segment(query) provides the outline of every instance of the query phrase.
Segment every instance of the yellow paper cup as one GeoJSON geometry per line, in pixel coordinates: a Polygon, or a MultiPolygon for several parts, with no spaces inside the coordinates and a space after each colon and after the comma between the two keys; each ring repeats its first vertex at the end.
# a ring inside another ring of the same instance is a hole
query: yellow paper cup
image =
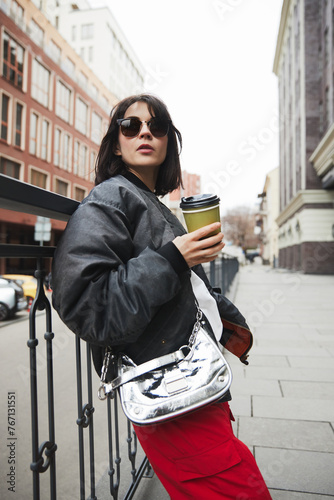
{"type": "MultiPolygon", "coordinates": [[[[220,200],[217,195],[209,194],[203,194],[201,195],[197,195],[181,198],[180,208],[182,209],[188,232],[194,231],[200,228],[215,222],[220,222],[220,211],[219,204],[220,200]]],[[[208,237],[218,233],[220,229],[217,230],[209,234],[208,237]]]]}

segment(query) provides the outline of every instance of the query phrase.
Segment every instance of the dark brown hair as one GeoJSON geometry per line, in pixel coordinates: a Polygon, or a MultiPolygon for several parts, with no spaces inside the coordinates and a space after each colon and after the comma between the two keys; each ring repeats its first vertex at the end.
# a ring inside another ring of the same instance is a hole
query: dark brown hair
{"type": "Polygon", "coordinates": [[[111,111],[111,120],[106,134],[102,140],[96,162],[95,171],[95,186],[109,178],[126,172],[127,168],[120,156],[116,155],[115,152],[118,145],[119,127],[117,124],[117,120],[124,117],[126,110],[133,104],[137,102],[145,102],[151,115],[165,120],[169,120],[171,124],[169,128],[168,137],[167,153],[164,161],[160,167],[155,189],[156,195],[161,196],[173,191],[182,185],[181,169],[179,156],[182,146],[182,137],[180,133],[173,124],[166,105],[157,97],[150,94],[138,94],[126,98],[119,102],[111,111]]]}

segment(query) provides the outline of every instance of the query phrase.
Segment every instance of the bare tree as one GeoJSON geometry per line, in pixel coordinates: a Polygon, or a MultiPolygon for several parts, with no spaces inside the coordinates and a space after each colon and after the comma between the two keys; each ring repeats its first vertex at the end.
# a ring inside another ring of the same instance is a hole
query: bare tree
{"type": "Polygon", "coordinates": [[[241,246],[244,250],[257,248],[260,243],[260,239],[259,235],[255,233],[256,221],[256,212],[248,206],[239,206],[227,211],[226,215],[222,219],[222,224],[223,232],[225,236],[225,240],[231,241],[234,245],[241,246]]]}

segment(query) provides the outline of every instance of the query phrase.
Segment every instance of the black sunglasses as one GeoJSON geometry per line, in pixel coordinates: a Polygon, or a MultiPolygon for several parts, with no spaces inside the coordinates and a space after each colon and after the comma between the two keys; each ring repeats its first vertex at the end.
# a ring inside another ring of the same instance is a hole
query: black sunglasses
{"type": "Polygon", "coordinates": [[[130,117],[128,118],[118,119],[117,122],[121,129],[122,134],[127,137],[136,137],[140,132],[143,123],[146,123],[151,133],[154,137],[159,138],[163,137],[167,135],[169,130],[170,120],[167,120],[156,117],[152,117],[149,121],[142,121],[136,117],[130,117]]]}

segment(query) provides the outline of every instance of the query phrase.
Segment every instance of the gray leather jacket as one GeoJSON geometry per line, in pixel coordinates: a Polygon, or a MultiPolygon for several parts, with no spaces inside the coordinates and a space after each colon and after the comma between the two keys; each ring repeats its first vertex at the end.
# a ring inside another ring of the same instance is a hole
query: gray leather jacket
{"type": "MultiPolygon", "coordinates": [[[[94,188],[72,216],[58,245],[53,263],[52,275],[53,305],[64,322],[73,332],[92,345],[94,363],[98,372],[102,363],[103,347],[110,346],[129,355],[137,364],[173,351],[187,343],[195,320],[196,312],[195,300],[190,280],[190,270],[172,241],[176,236],[184,234],[185,230],[179,221],[137,177],[129,173],[126,177],[119,175],[109,179],[94,188]]],[[[221,342],[244,362],[252,343],[252,336],[243,317],[235,306],[226,298],[212,289],[201,266],[192,269],[204,280],[210,292],[216,298],[224,326],[224,331],[221,342]]]]}

